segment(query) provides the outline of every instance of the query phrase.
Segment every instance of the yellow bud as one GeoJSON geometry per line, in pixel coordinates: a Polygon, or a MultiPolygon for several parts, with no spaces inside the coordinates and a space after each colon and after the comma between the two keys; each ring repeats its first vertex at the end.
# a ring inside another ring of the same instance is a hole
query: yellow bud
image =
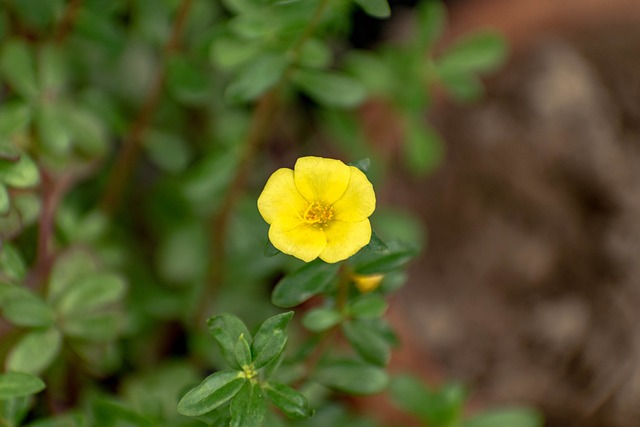
{"type": "Polygon", "coordinates": [[[352,278],[355,285],[361,293],[367,293],[377,289],[381,282],[384,277],[384,274],[374,274],[372,275],[353,275],[352,278]]]}

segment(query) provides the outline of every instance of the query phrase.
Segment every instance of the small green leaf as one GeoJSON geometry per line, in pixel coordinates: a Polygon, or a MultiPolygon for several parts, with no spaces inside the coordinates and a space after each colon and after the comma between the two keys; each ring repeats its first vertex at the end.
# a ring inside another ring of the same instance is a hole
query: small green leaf
{"type": "Polygon", "coordinates": [[[446,10],[443,4],[439,1],[430,1],[420,3],[417,9],[418,27],[418,38],[420,47],[424,52],[424,48],[433,44],[441,35],[444,29],[446,22],[446,10]]]}
{"type": "Polygon", "coordinates": [[[35,330],[24,335],[11,350],[8,355],[6,363],[6,369],[10,371],[18,371],[38,375],[50,365],[59,353],[61,342],[61,333],[54,327],[44,330],[35,330]]]}
{"type": "Polygon", "coordinates": [[[508,408],[489,411],[483,413],[464,421],[461,425],[462,427],[543,427],[543,416],[538,411],[528,408],[508,408]]]}
{"type": "Polygon", "coordinates": [[[61,296],[66,293],[69,287],[83,277],[95,272],[97,268],[96,260],[90,253],[83,249],[75,248],[65,252],[58,256],[53,268],[50,276],[48,297],[49,301],[56,303],[61,296]]]}
{"type": "Polygon", "coordinates": [[[294,419],[301,419],[310,417],[313,415],[314,411],[310,408],[306,397],[292,388],[283,384],[275,383],[268,383],[263,386],[263,391],[267,398],[283,412],[288,417],[294,419]]]}
{"type": "Polygon", "coordinates": [[[507,45],[503,36],[493,31],[483,31],[468,35],[460,39],[441,56],[436,61],[436,66],[439,74],[483,73],[493,71],[503,64],[506,58],[507,52],[507,45]]]}
{"type": "Polygon", "coordinates": [[[341,391],[358,395],[369,395],[381,392],[387,387],[389,380],[385,370],[379,367],[352,360],[345,360],[341,361],[336,361],[322,365],[317,370],[314,376],[316,380],[329,387],[341,391]]]}
{"type": "Polygon", "coordinates": [[[369,158],[365,158],[352,162],[348,163],[348,166],[353,166],[357,168],[361,171],[366,174],[370,168],[371,162],[369,158]]]}
{"type": "Polygon", "coordinates": [[[339,268],[339,264],[329,264],[317,260],[306,264],[293,273],[283,278],[276,286],[272,294],[272,303],[277,306],[286,308],[298,305],[316,295],[326,291],[330,288],[337,273],[339,268]]]}
{"type": "Polygon", "coordinates": [[[260,53],[259,46],[233,37],[222,37],[217,39],[212,43],[211,50],[211,58],[214,63],[224,70],[230,70],[242,65],[256,56],[260,53]]]}
{"type": "Polygon", "coordinates": [[[310,39],[305,42],[300,51],[298,62],[301,66],[312,68],[324,68],[329,65],[332,55],[331,51],[325,43],[317,39],[310,39]]]}
{"type": "Polygon", "coordinates": [[[18,161],[20,157],[20,153],[15,146],[10,140],[0,136],[0,162],[6,162],[4,161],[14,162],[18,161]]]}
{"type": "Polygon", "coordinates": [[[391,11],[387,0],[354,0],[368,15],[378,18],[387,18],[391,15],[391,11]]]}
{"type": "Polygon", "coordinates": [[[0,181],[3,181],[7,186],[15,188],[25,188],[32,187],[38,184],[40,180],[39,172],[37,166],[33,161],[26,153],[22,153],[18,161],[14,162],[0,162],[0,181]]]}
{"type": "Polygon", "coordinates": [[[416,123],[407,127],[404,148],[405,161],[411,171],[417,175],[424,175],[432,171],[441,163],[444,156],[444,145],[441,138],[435,130],[430,127],[426,127],[420,123],[416,123]]]}
{"type": "Polygon", "coordinates": [[[388,253],[389,249],[385,242],[378,236],[376,232],[372,228],[372,232],[370,241],[365,248],[370,251],[376,253],[388,253]]]}
{"type": "Polygon", "coordinates": [[[331,107],[348,108],[356,107],[365,100],[367,93],[364,87],[359,81],[345,75],[331,72],[308,70],[297,70],[293,75],[293,81],[299,88],[319,103],[325,106],[331,107]]]}
{"type": "Polygon", "coordinates": [[[6,215],[9,211],[11,207],[10,201],[10,197],[7,188],[1,182],[0,184],[0,216],[2,216],[6,215]]]}
{"type": "Polygon", "coordinates": [[[20,289],[7,298],[2,304],[3,308],[4,317],[9,321],[15,325],[22,326],[29,326],[38,327],[51,325],[54,321],[55,315],[52,309],[43,301],[29,292],[20,289]]]}
{"type": "Polygon", "coordinates": [[[21,281],[25,278],[27,269],[24,259],[18,249],[10,243],[4,242],[0,254],[0,271],[9,278],[17,281],[21,281]]]}
{"type": "Polygon", "coordinates": [[[251,363],[251,350],[249,344],[245,339],[243,333],[239,337],[235,347],[235,352],[236,358],[238,365],[242,367],[249,366],[251,363]]]}
{"type": "Polygon", "coordinates": [[[16,372],[0,373],[0,400],[8,399],[27,396],[37,393],[45,388],[45,384],[38,378],[30,374],[16,372]]]}
{"type": "Polygon", "coordinates": [[[364,295],[357,299],[351,306],[349,312],[355,318],[364,319],[379,318],[385,313],[388,307],[388,304],[385,298],[377,295],[364,295]]]}
{"type": "Polygon", "coordinates": [[[122,298],[126,290],[126,286],[122,278],[118,275],[106,273],[96,273],[82,278],[74,282],[68,287],[67,291],[61,298],[58,304],[58,310],[67,317],[72,317],[75,315],[83,313],[90,313],[116,302],[122,298]]]}
{"type": "Polygon", "coordinates": [[[122,314],[115,312],[107,312],[103,313],[75,315],[69,318],[63,320],[61,326],[66,336],[78,338],[92,342],[106,342],[114,340],[118,335],[122,327],[122,314]]]}
{"type": "Polygon", "coordinates": [[[287,59],[283,54],[265,53],[245,64],[243,68],[237,73],[233,81],[230,83],[225,92],[225,96],[232,101],[241,102],[252,101],[272,87],[279,81],[287,66],[287,59]]]}
{"type": "Polygon", "coordinates": [[[358,320],[343,322],[342,327],[343,333],[354,349],[364,360],[373,364],[384,367],[389,362],[390,356],[390,349],[388,344],[384,338],[379,335],[375,327],[370,327],[366,321],[358,320]]]}
{"type": "Polygon", "coordinates": [[[266,402],[259,384],[247,381],[239,392],[234,396],[230,406],[231,420],[230,427],[262,427],[266,413],[266,402]]]}
{"type": "Polygon", "coordinates": [[[454,424],[461,416],[466,396],[466,393],[463,387],[457,384],[449,384],[436,391],[431,391],[421,382],[417,378],[407,375],[401,375],[393,379],[390,389],[393,400],[399,407],[416,416],[426,424],[438,426],[446,426],[454,424]]]}
{"type": "Polygon", "coordinates": [[[241,335],[244,336],[247,341],[251,341],[251,335],[243,322],[236,316],[229,314],[222,314],[209,319],[207,322],[209,333],[215,338],[219,345],[222,354],[227,363],[233,368],[242,369],[236,358],[235,351],[235,347],[241,335]]]}
{"type": "Polygon", "coordinates": [[[34,97],[38,93],[35,71],[35,67],[33,53],[23,41],[14,39],[3,42],[3,47],[0,53],[0,70],[5,77],[8,83],[22,96],[28,98],[34,97]]]}
{"type": "Polygon", "coordinates": [[[313,332],[322,332],[338,324],[342,321],[343,317],[335,308],[318,308],[311,310],[305,314],[302,320],[302,323],[304,327],[313,332]]]}
{"type": "Polygon", "coordinates": [[[183,415],[190,416],[194,416],[201,415],[213,410],[228,401],[238,393],[247,380],[240,372],[233,370],[217,372],[209,376],[199,385],[188,392],[180,401],[178,405],[178,412],[183,415]]]}
{"type": "Polygon", "coordinates": [[[414,248],[409,246],[402,245],[389,250],[389,252],[384,254],[372,254],[357,260],[355,267],[355,273],[364,275],[382,273],[386,273],[406,265],[410,260],[416,256],[418,251],[414,248]]]}
{"type": "Polygon", "coordinates": [[[264,253],[265,257],[272,257],[281,253],[281,251],[274,246],[271,242],[268,238],[265,246],[264,253]]]}
{"type": "Polygon", "coordinates": [[[209,90],[209,81],[202,67],[197,66],[183,56],[179,55],[172,55],[168,63],[167,80],[168,88],[175,97],[180,101],[187,104],[196,104],[207,98],[209,90]]]}
{"type": "Polygon", "coordinates": [[[35,123],[37,127],[39,139],[44,149],[49,153],[59,156],[67,156],[71,148],[71,134],[67,125],[63,120],[63,114],[57,105],[49,104],[44,105],[37,111],[35,123]]]}
{"type": "MultiPolygon", "coordinates": [[[[10,102],[7,102],[0,106],[0,138],[6,138],[25,130],[31,119],[31,110],[28,104],[20,101],[14,101],[10,102]]],[[[0,154],[0,158],[6,158],[6,153],[4,156],[0,154]]],[[[17,161],[17,156],[13,155],[12,158],[17,161]]]]}
{"type": "MultiPolygon", "coordinates": [[[[9,426],[13,427],[22,425],[22,422],[28,413],[33,400],[31,396],[24,396],[24,397],[5,399],[0,399],[0,421],[4,421],[9,426]]],[[[44,427],[53,427],[51,426],[41,426],[44,427]]],[[[42,427],[40,426],[32,426],[35,427],[42,427]]],[[[59,426],[52,426],[55,427],[61,427],[59,426]]],[[[70,426],[63,426],[66,427],[72,427],[70,426]]],[[[32,427],[30,423],[29,427],[32,427]]]]}
{"type": "Polygon", "coordinates": [[[64,56],[62,50],[58,45],[52,44],[45,44],[40,49],[38,53],[38,71],[40,83],[40,87],[48,93],[60,91],[67,78],[67,72],[66,65],[68,62],[64,56]]]}
{"type": "Polygon", "coordinates": [[[286,328],[294,313],[290,311],[272,317],[266,320],[260,327],[253,340],[251,347],[251,353],[253,357],[253,364],[255,369],[259,369],[270,363],[282,353],[287,341],[286,328]]]}

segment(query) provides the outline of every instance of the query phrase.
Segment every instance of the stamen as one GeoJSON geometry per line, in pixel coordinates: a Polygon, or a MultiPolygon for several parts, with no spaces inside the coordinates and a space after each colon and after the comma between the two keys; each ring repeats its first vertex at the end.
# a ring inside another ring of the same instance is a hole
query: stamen
{"type": "Polygon", "coordinates": [[[328,222],[333,219],[333,209],[331,205],[324,205],[317,202],[314,202],[307,208],[304,214],[304,219],[309,223],[320,226],[324,225],[328,222]]]}

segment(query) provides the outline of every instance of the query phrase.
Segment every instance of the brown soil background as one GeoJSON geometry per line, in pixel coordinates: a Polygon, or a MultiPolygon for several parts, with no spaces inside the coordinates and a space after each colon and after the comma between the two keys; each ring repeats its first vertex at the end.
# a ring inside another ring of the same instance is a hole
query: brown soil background
{"type": "Polygon", "coordinates": [[[406,206],[423,218],[429,233],[428,246],[411,268],[411,281],[395,303],[395,315],[413,335],[403,338],[408,349],[395,357],[397,367],[416,366],[429,379],[453,378],[463,380],[474,392],[473,408],[486,408],[516,403],[535,405],[545,413],[548,427],[640,427],[640,0],[481,0],[450,3],[451,25],[447,40],[478,26],[502,29],[512,45],[512,57],[506,67],[487,81],[488,95],[482,102],[469,106],[455,106],[443,99],[429,118],[446,140],[446,160],[434,175],[421,179],[397,175],[383,196],[388,203],[406,206]]]}

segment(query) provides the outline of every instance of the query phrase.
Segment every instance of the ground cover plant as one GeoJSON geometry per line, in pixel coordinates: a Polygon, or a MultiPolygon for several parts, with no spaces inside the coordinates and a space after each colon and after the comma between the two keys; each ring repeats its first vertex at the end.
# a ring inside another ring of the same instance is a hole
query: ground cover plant
{"type": "Polygon", "coordinates": [[[504,40],[490,31],[467,35],[443,50],[433,49],[447,19],[441,4],[427,1],[414,7],[412,33],[406,40],[364,51],[351,48],[349,40],[354,12],[384,19],[392,12],[385,0],[311,0],[275,1],[241,0],[114,0],[2,0],[0,10],[0,345],[0,426],[383,426],[385,422],[348,404],[350,396],[381,394],[420,425],[436,427],[533,427],[542,425],[539,413],[523,407],[466,414],[467,390],[459,384],[427,385],[411,373],[392,375],[387,368],[394,348],[402,344],[385,314],[392,296],[406,281],[405,269],[424,242],[410,215],[378,204],[375,190],[389,172],[390,160],[374,147],[358,112],[362,104],[375,102],[389,111],[388,124],[402,134],[403,167],[415,174],[427,174],[440,163],[445,145],[424,120],[434,85],[442,88],[455,100],[470,102],[482,96],[481,76],[499,66],[505,55],[504,40]]]}

